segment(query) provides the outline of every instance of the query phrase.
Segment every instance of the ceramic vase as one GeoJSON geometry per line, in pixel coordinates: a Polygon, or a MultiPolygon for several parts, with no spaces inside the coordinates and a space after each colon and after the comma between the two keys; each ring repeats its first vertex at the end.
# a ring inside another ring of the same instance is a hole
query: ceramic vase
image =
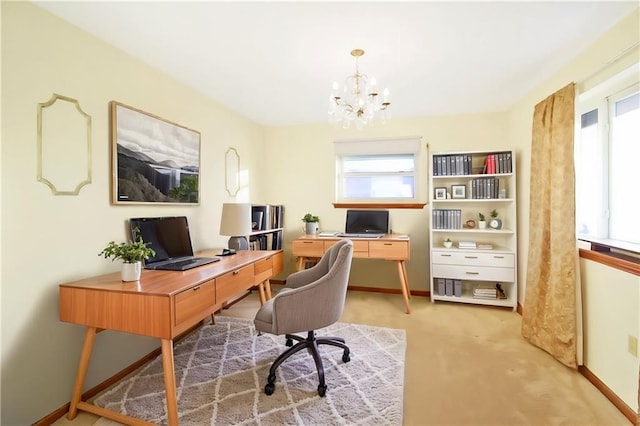
{"type": "Polygon", "coordinates": [[[318,231],[319,225],[318,227],[318,222],[306,222],[305,225],[305,230],[306,234],[313,235],[317,233],[318,231]]]}
{"type": "Polygon", "coordinates": [[[121,270],[121,278],[123,282],[137,281],[140,279],[142,266],[140,261],[136,262],[130,263],[123,262],[121,270]]]}

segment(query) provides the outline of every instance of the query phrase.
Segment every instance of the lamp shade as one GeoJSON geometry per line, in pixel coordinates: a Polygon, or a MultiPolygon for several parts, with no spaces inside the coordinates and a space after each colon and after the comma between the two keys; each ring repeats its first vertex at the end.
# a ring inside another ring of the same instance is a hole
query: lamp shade
{"type": "Polygon", "coordinates": [[[229,236],[244,236],[248,235],[252,232],[251,219],[251,205],[247,203],[223,203],[222,214],[220,226],[220,235],[229,236]]]}

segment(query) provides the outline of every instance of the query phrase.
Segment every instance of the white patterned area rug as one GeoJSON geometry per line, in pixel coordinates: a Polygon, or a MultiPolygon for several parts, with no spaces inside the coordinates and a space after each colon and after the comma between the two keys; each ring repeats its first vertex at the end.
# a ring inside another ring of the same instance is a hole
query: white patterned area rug
{"type": "MultiPolygon", "coordinates": [[[[403,395],[406,336],[404,330],[343,323],[338,323],[317,331],[317,336],[341,336],[350,348],[351,362],[342,362],[342,349],[322,344],[320,349],[325,369],[327,392],[323,399],[317,395],[318,378],[313,359],[307,351],[300,351],[284,362],[278,369],[275,392],[270,396],[265,395],[264,390],[270,365],[277,356],[286,349],[284,336],[257,335],[251,320],[216,316],[216,324],[204,326],[176,344],[174,351],[179,418],[180,425],[353,425],[401,425],[403,416],[403,395]]],[[[157,357],[95,398],[94,404],[111,410],[159,424],[167,424],[163,374],[161,357],[157,357]]],[[[95,424],[114,424],[104,419],[95,424]]]]}

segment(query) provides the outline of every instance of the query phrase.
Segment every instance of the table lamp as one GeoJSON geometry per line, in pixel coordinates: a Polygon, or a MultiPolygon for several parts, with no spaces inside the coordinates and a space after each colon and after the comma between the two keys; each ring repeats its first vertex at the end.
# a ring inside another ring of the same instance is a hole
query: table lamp
{"type": "Polygon", "coordinates": [[[242,250],[248,250],[249,246],[246,236],[252,232],[251,220],[251,205],[247,203],[223,203],[222,214],[220,229],[220,235],[230,236],[228,243],[229,249],[242,250]]]}

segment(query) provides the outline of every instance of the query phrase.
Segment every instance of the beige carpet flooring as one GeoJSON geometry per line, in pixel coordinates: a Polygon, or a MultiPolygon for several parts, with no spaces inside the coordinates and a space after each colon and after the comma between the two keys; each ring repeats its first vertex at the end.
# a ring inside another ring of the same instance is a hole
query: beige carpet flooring
{"type": "MultiPolygon", "coordinates": [[[[521,316],[509,310],[443,302],[431,303],[426,297],[411,297],[412,315],[405,315],[401,296],[366,292],[348,292],[346,309],[340,321],[405,329],[407,338],[404,401],[404,425],[591,425],[595,426],[632,424],[597,389],[580,374],[563,366],[546,353],[524,341],[520,334],[521,316]]],[[[224,312],[226,316],[253,318],[259,305],[256,295],[252,295],[224,312]]],[[[55,425],[93,425],[98,417],[82,412],[73,422],[62,417],[55,425]]]]}

